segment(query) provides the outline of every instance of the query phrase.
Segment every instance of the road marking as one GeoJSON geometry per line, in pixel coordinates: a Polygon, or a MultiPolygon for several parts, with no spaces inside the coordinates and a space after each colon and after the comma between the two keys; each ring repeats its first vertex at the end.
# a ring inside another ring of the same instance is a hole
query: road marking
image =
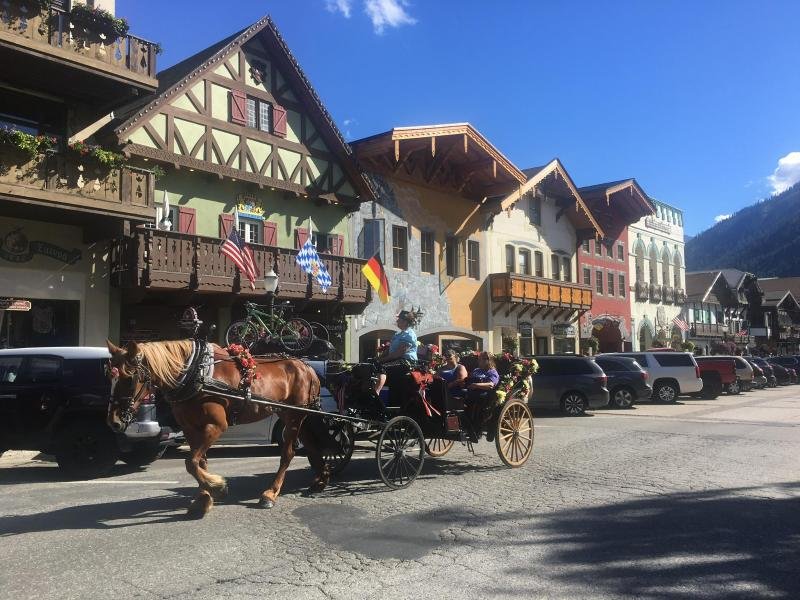
{"type": "Polygon", "coordinates": [[[129,485],[138,484],[179,484],[180,482],[176,480],[175,481],[161,480],[88,480],[69,482],[64,483],[79,484],[131,484],[129,485]]]}

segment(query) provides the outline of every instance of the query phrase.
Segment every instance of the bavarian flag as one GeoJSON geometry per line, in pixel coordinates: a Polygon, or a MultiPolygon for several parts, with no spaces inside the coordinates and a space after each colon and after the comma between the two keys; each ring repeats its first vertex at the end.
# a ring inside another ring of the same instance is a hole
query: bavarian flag
{"type": "Polygon", "coordinates": [[[369,259],[362,269],[363,273],[377,293],[382,303],[385,304],[389,302],[390,298],[389,286],[385,270],[378,252],[373,257],[369,259]]]}

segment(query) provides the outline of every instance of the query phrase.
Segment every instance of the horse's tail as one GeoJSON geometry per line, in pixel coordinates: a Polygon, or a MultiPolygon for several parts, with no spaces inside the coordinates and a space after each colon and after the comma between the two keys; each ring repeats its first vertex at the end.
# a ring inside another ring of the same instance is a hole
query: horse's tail
{"type": "Polygon", "coordinates": [[[320,396],[321,386],[319,378],[313,368],[307,365],[308,370],[311,372],[308,395],[309,407],[319,410],[321,406],[321,400],[320,396]]]}

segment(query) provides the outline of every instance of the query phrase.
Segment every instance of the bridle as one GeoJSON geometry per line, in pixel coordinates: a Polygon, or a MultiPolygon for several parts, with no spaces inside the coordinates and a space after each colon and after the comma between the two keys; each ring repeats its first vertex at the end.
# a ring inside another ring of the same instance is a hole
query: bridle
{"type": "MultiPolygon", "coordinates": [[[[136,392],[128,396],[119,397],[116,402],[111,402],[117,406],[120,419],[126,427],[133,421],[134,415],[134,407],[144,399],[146,392],[153,393],[154,388],[150,371],[144,363],[143,355],[140,353],[133,358],[134,372],[131,378],[133,385],[133,389],[137,389],[136,384],[141,383],[136,392]]],[[[111,373],[113,368],[109,363],[107,367],[111,373]]]]}

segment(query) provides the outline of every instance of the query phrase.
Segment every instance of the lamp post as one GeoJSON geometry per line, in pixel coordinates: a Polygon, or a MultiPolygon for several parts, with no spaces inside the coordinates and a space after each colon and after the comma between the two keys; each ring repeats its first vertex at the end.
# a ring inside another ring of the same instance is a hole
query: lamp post
{"type": "Polygon", "coordinates": [[[273,268],[269,268],[271,269],[264,275],[267,298],[268,309],[270,315],[273,315],[274,309],[274,303],[275,293],[277,289],[279,279],[273,268]]]}

